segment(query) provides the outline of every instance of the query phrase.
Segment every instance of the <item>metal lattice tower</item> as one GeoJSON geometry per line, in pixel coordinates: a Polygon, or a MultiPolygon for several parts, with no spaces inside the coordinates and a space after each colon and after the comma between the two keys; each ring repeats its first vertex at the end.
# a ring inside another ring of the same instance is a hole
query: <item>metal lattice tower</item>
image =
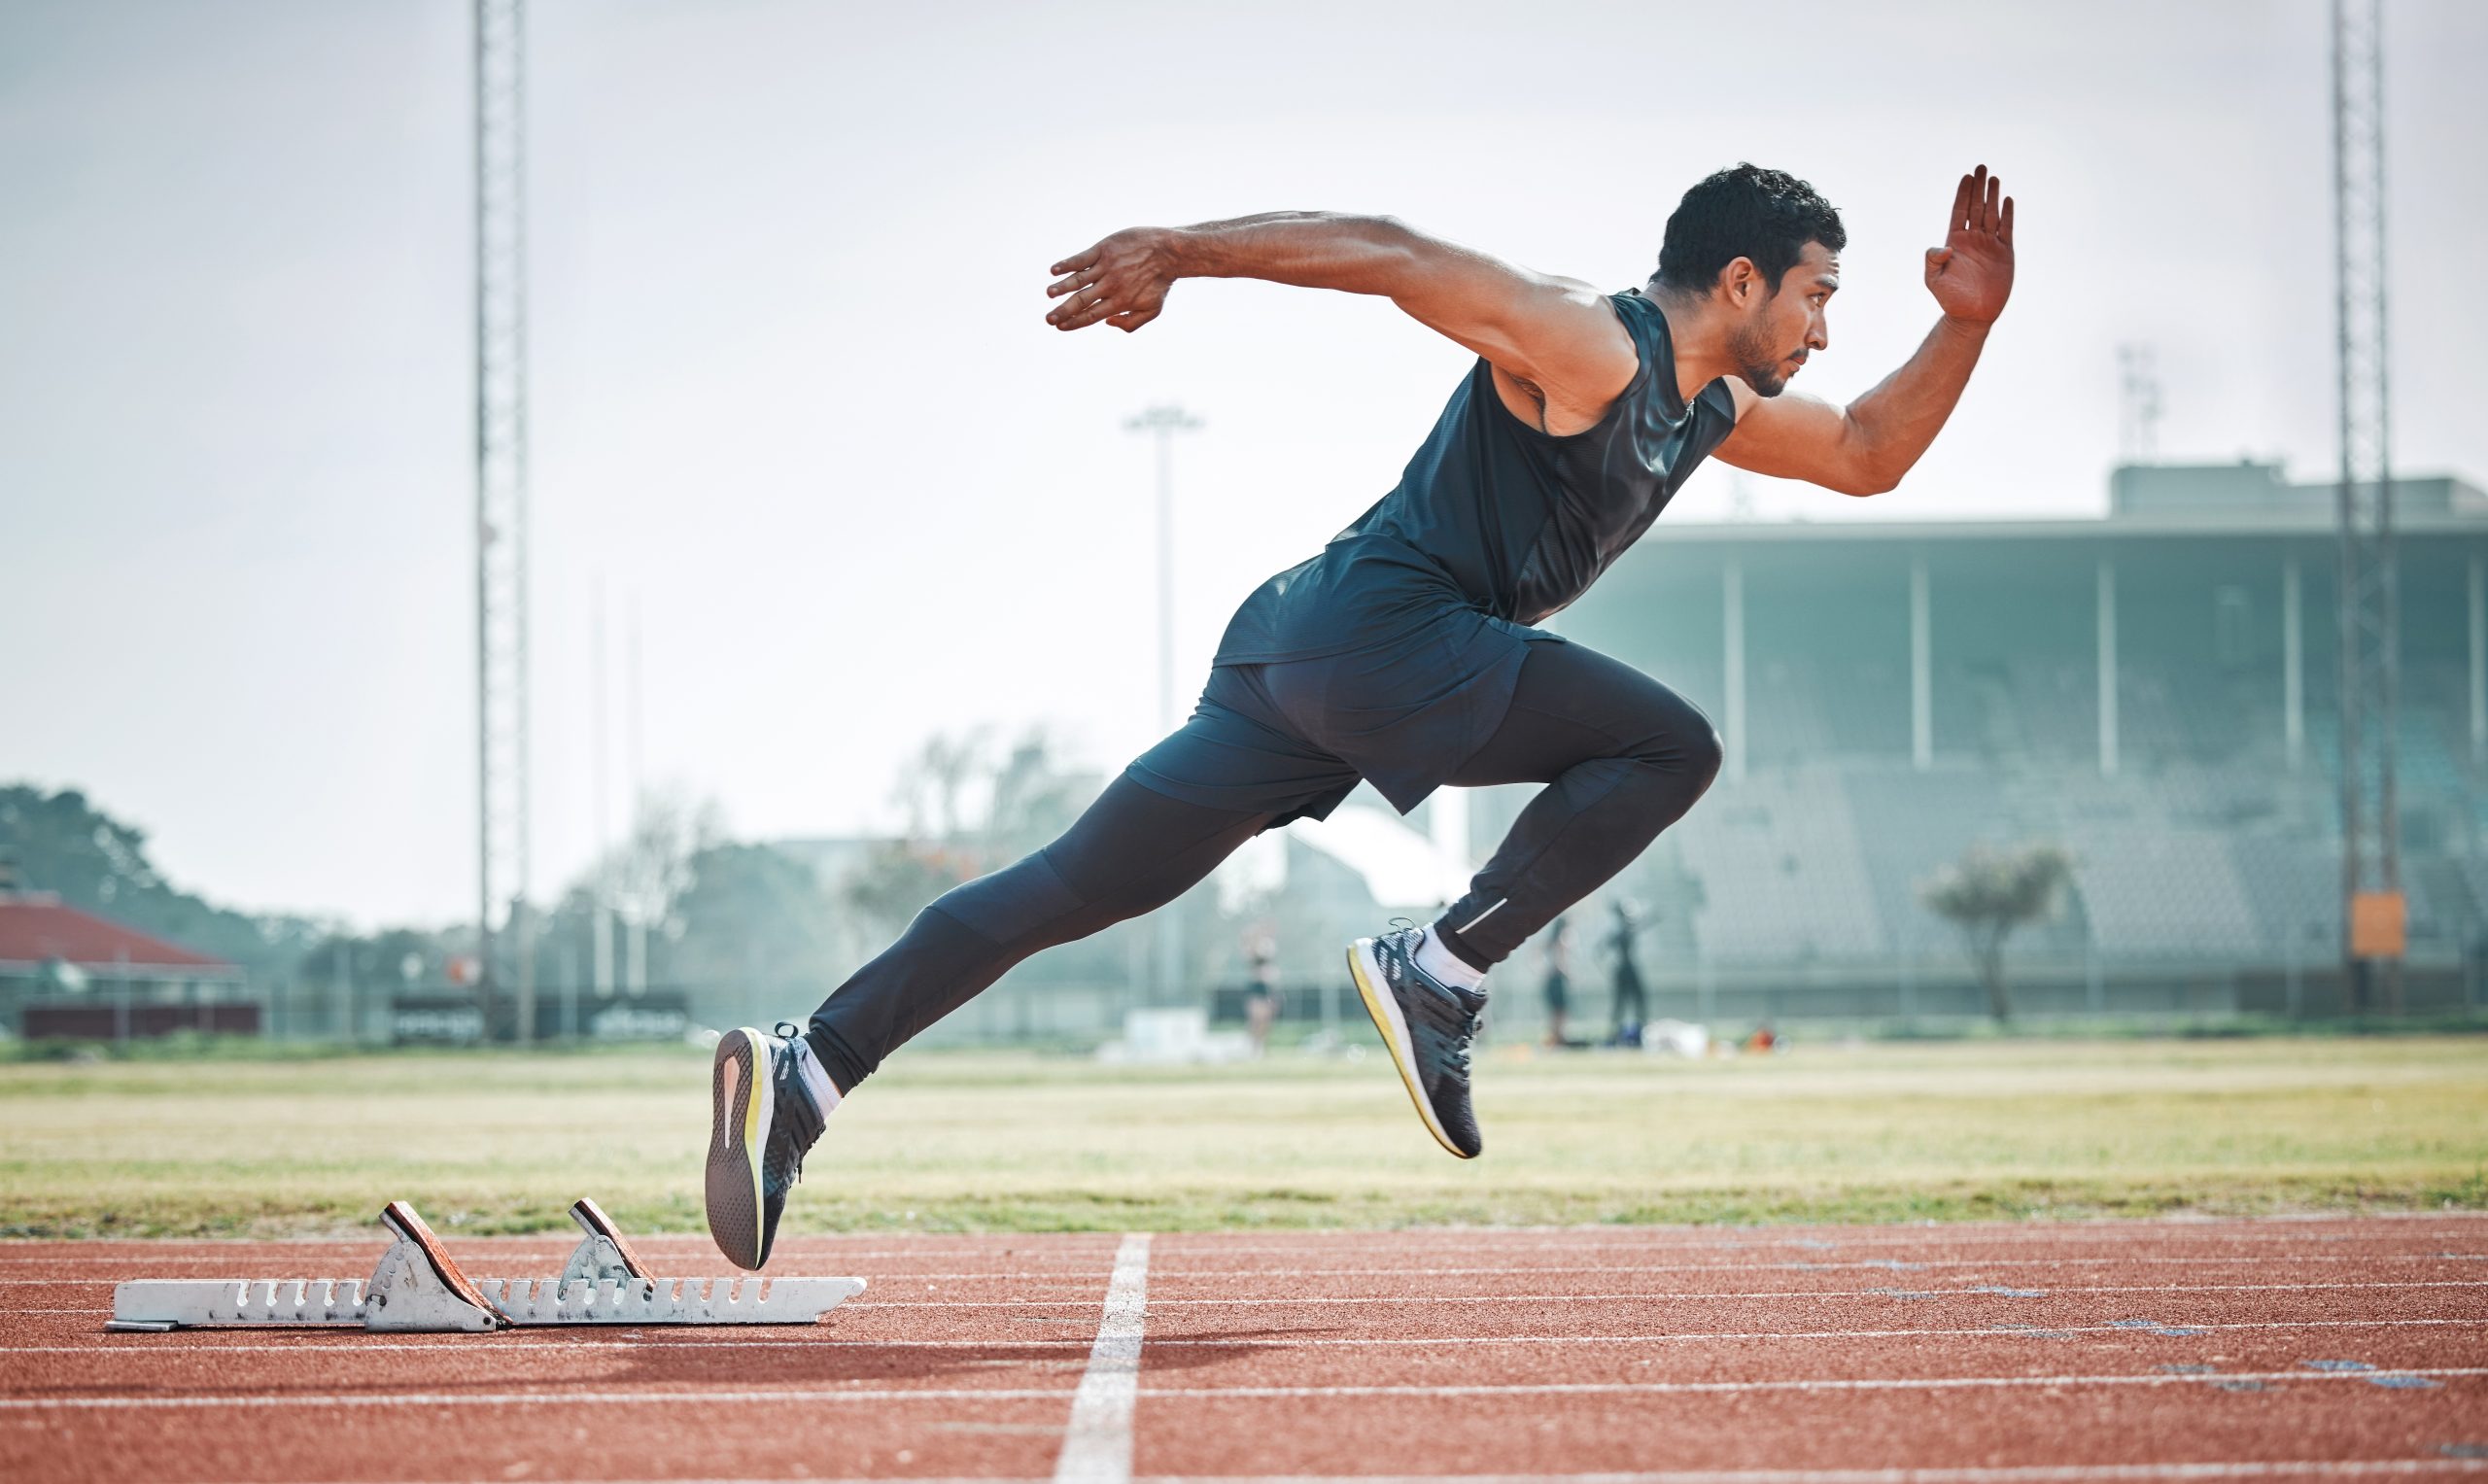
{"type": "Polygon", "coordinates": [[[2338,359],[2339,685],[2343,846],[2344,955],[2357,1006],[2400,1008],[2402,915],[2397,797],[2398,583],[2392,514],[2381,0],[2332,0],[2338,359]],[[2363,914],[2371,925],[2367,933],[2355,927],[2363,914]]]}
{"type": "Polygon", "coordinates": [[[478,906],[480,984],[488,1034],[498,1034],[497,1000],[505,984],[515,988],[516,1034],[526,1040],[533,1030],[533,962],[526,899],[529,883],[528,528],[526,487],[526,276],[523,0],[475,0],[475,231],[476,552],[479,858],[478,906]],[[516,973],[504,975],[504,955],[516,973]]]}

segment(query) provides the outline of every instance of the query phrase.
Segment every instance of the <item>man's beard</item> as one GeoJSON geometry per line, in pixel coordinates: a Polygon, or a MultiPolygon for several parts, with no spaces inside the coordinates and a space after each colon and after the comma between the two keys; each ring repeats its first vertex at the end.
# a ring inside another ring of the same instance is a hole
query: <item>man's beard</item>
{"type": "Polygon", "coordinates": [[[1765,328],[1759,325],[1739,328],[1731,337],[1728,348],[1740,367],[1740,375],[1757,395],[1766,398],[1777,397],[1786,388],[1786,378],[1779,370],[1783,358],[1776,352],[1765,328]]]}

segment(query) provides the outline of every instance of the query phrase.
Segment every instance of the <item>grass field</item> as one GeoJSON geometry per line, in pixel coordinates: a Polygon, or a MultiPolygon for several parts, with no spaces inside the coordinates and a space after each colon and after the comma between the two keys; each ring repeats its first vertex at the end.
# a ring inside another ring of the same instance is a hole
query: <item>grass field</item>
{"type": "MultiPolygon", "coordinates": [[[[1386,1063],[1289,1056],[1240,1068],[1112,1069],[1066,1056],[928,1053],[902,1056],[839,1111],[788,1211],[787,1229],[1126,1229],[1472,1224],[1839,1221],[2488,1207],[2488,1038],[2430,1039],[2053,1042],[1805,1046],[1781,1055],[1692,1063],[1621,1053],[1551,1056],[1507,1047],[1481,1057],[1478,1103],[1488,1153],[1464,1164],[1433,1145],[1386,1063]]],[[[698,1230],[707,1057],[687,1050],[629,1054],[345,1056],[301,1060],[0,1064],[0,1236],[276,1235],[363,1231],[385,1199],[411,1198],[439,1227],[491,1232],[560,1226],[570,1199],[591,1193],[632,1230],[698,1230]]]]}

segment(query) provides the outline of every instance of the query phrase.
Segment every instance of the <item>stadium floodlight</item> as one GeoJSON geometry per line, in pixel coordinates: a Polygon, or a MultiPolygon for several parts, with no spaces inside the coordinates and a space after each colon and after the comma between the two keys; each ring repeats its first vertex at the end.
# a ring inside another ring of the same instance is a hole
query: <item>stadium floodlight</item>
{"type": "MultiPolygon", "coordinates": [[[[1174,636],[1173,631],[1174,582],[1172,439],[1177,432],[1197,431],[1204,423],[1175,403],[1155,405],[1125,420],[1125,431],[1155,435],[1157,470],[1157,532],[1158,612],[1158,732],[1162,736],[1173,731],[1175,723],[1174,636]]],[[[1160,997],[1170,992],[1183,975],[1180,922],[1174,903],[1157,915],[1154,926],[1160,997]]]]}
{"type": "Polygon", "coordinates": [[[528,567],[523,0],[474,0],[474,279],[478,884],[478,997],[490,1036],[503,972],[496,949],[496,921],[505,912],[515,967],[515,1034],[523,1042],[534,1029],[534,969],[529,928],[529,824],[528,567]]]}
{"type": "Polygon", "coordinates": [[[2332,0],[2339,468],[2336,497],[2339,534],[2338,650],[2343,924],[2342,949],[2354,1007],[2399,1009],[2407,915],[2400,879],[2397,777],[2398,569],[2392,526],[2381,0],[2332,0]]]}

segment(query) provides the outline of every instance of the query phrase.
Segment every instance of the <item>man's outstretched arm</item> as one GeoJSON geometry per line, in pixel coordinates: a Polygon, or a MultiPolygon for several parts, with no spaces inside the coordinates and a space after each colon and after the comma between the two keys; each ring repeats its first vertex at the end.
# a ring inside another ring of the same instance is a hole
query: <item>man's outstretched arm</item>
{"type": "Polygon", "coordinates": [[[1067,330],[1101,323],[1131,332],[1157,318],[1176,278],[1235,277],[1391,297],[1404,312],[1489,361],[1508,406],[1545,428],[1551,403],[1558,422],[1593,422],[1631,380],[1639,364],[1635,345],[1602,293],[1585,284],[1536,273],[1415,229],[1390,217],[1285,211],[1178,228],[1138,227],[1120,231],[1054,265],[1049,323],[1067,330]]]}
{"type": "Polygon", "coordinates": [[[1926,252],[1925,280],[1944,315],[1909,362],[1845,409],[1794,392],[1765,399],[1741,381],[1729,382],[1740,411],[1737,429],[1716,452],[1721,460],[1753,472],[1813,482],[1849,495],[1867,496],[1891,490],[1930,445],[1956,404],[2011,290],[2014,270],[2013,200],[2001,194],[2000,181],[1980,168],[1959,182],[1944,247],[1926,252]]]}

